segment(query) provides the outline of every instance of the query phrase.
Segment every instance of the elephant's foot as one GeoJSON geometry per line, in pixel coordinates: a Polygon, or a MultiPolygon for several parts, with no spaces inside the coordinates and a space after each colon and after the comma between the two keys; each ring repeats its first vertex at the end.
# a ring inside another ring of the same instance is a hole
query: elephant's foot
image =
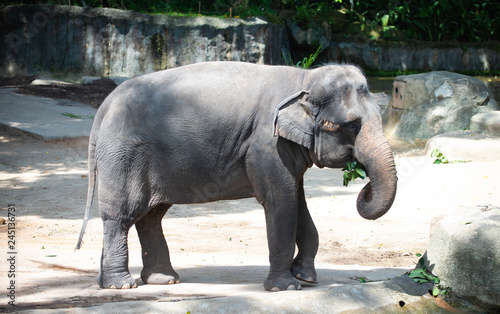
{"type": "Polygon", "coordinates": [[[150,273],[141,273],[141,277],[144,283],[149,284],[175,284],[180,283],[179,277],[177,273],[172,271],[167,274],[158,272],[150,273]]]}
{"type": "Polygon", "coordinates": [[[267,279],[264,282],[264,286],[265,290],[274,292],[288,290],[302,290],[301,286],[298,280],[292,276],[290,272],[274,274],[269,274],[267,279]]]}
{"type": "Polygon", "coordinates": [[[311,261],[307,262],[301,259],[296,258],[293,263],[291,267],[291,272],[294,277],[302,281],[315,284],[317,283],[317,277],[314,265],[314,261],[311,261]]]}
{"type": "Polygon", "coordinates": [[[104,275],[101,271],[98,278],[98,283],[101,288],[108,289],[126,289],[137,288],[137,284],[135,280],[128,272],[112,274],[108,274],[104,275]]]}

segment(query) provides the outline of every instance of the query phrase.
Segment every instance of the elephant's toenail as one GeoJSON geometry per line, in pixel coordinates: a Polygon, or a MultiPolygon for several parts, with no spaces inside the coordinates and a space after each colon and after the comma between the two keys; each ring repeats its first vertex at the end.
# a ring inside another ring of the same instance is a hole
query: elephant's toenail
{"type": "Polygon", "coordinates": [[[287,287],[287,290],[295,290],[298,289],[294,286],[296,285],[291,284],[287,287]]]}
{"type": "Polygon", "coordinates": [[[116,286],[113,285],[108,288],[110,289],[116,289],[116,286]]]}
{"type": "Polygon", "coordinates": [[[130,289],[131,287],[130,283],[127,283],[123,285],[121,289],[130,289]]]}
{"type": "Polygon", "coordinates": [[[273,287],[271,290],[272,292],[276,292],[281,291],[278,287],[273,287]]]}
{"type": "Polygon", "coordinates": [[[137,288],[138,287],[137,283],[134,283],[132,287],[133,288],[137,288]]]}

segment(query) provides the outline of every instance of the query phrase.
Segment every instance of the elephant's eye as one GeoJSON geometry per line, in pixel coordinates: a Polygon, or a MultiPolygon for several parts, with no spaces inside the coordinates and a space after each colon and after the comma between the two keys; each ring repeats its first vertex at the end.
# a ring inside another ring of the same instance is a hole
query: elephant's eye
{"type": "Polygon", "coordinates": [[[322,120],[321,123],[320,122],[322,128],[328,131],[333,132],[337,131],[339,129],[339,125],[336,124],[330,121],[326,120],[322,120]]]}
{"type": "Polygon", "coordinates": [[[360,122],[357,120],[352,121],[346,122],[341,125],[341,128],[343,132],[351,134],[356,135],[359,133],[361,126],[360,122]]]}

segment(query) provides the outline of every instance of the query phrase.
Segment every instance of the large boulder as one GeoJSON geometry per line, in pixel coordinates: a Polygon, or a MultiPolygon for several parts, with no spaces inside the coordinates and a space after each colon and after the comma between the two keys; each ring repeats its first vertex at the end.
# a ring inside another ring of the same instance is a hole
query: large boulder
{"type": "Polygon", "coordinates": [[[492,94],[483,82],[473,77],[445,71],[438,71],[420,74],[400,76],[395,78],[391,102],[388,108],[384,113],[384,120],[387,134],[397,138],[412,140],[416,138],[427,139],[439,134],[468,128],[472,116],[476,114],[500,109],[492,94]]]}
{"type": "Polygon", "coordinates": [[[500,208],[492,206],[480,206],[482,207],[471,208],[459,214],[452,215],[438,221],[431,236],[429,246],[424,258],[426,268],[441,279],[440,285],[444,287],[451,287],[454,294],[459,297],[467,300],[482,309],[496,312],[500,311],[500,208]]]}

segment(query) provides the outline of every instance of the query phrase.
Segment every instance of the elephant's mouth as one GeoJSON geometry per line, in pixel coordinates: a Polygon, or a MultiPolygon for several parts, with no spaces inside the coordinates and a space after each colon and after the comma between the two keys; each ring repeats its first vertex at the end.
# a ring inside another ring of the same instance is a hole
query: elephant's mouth
{"type": "Polygon", "coordinates": [[[355,158],[353,158],[353,162],[356,162],[358,166],[358,168],[364,171],[366,175],[366,177],[369,177],[368,169],[358,160],[355,158]]]}

